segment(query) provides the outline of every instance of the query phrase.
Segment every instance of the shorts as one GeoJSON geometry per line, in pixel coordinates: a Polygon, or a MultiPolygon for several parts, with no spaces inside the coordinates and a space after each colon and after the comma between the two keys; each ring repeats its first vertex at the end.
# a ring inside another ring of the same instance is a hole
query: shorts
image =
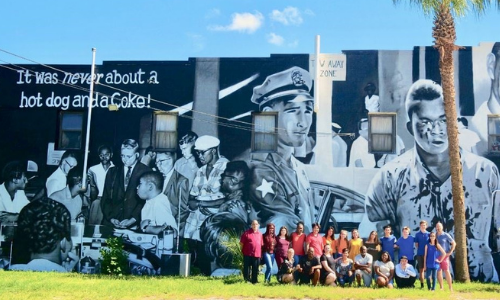
{"type": "MultiPolygon", "coordinates": [[[[438,270],[445,270],[445,271],[449,270],[449,258],[447,255],[444,260],[440,263],[440,269],[438,270]]],[[[441,257],[437,258],[440,260],[443,258],[441,257]]]]}
{"type": "Polygon", "coordinates": [[[416,256],[417,262],[417,266],[419,270],[422,270],[424,267],[424,256],[422,255],[418,255],[416,256]]]}

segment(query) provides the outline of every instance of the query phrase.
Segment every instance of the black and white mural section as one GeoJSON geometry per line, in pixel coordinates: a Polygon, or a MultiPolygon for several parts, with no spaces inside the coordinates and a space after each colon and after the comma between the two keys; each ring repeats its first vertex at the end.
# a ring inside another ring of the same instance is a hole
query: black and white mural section
{"type": "Polygon", "coordinates": [[[256,219],[264,232],[267,222],[294,231],[298,221],[304,221],[306,234],[312,231],[311,224],[318,221],[322,228],[334,227],[336,232],[358,228],[362,238],[390,223],[397,237],[406,225],[416,234],[421,220],[426,220],[431,231],[439,221],[452,236],[454,229],[446,127],[449,122],[460,122],[460,128],[470,270],[474,280],[497,281],[500,262],[498,254],[500,215],[497,196],[500,144],[495,121],[488,121],[488,115],[500,113],[500,66],[498,50],[491,43],[459,50],[455,55],[458,120],[446,120],[442,102],[437,53],[432,47],[417,47],[412,51],[345,51],[339,60],[320,58],[317,65],[312,55],[272,55],[268,58],[204,58],[173,62],[106,62],[96,67],[94,100],[90,120],[88,114],[90,67],[73,65],[43,66],[24,65],[0,68],[0,117],[4,125],[0,132],[0,140],[8,141],[0,151],[2,183],[0,187],[1,257],[3,265],[13,269],[94,272],[98,267],[99,249],[106,246],[106,238],[123,235],[134,274],[161,274],[163,253],[190,253],[192,265],[206,274],[231,267],[220,238],[228,229],[239,235],[256,219]],[[369,114],[374,112],[396,112],[396,152],[391,154],[369,153],[369,114]],[[252,120],[260,111],[262,132],[252,140],[252,120]],[[315,94],[314,68],[324,71],[315,94]],[[89,155],[86,165],[84,152],[87,133],[89,137],[89,155]],[[269,146],[277,147],[272,151],[255,151],[269,146]],[[268,132],[276,126],[276,134],[268,132]]]}

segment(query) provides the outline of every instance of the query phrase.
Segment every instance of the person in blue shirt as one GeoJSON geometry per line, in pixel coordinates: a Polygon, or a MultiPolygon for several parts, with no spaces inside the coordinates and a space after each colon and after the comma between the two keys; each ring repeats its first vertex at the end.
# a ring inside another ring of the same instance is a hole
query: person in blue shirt
{"type": "Polygon", "coordinates": [[[429,233],[427,230],[427,221],[421,219],[420,224],[420,231],[416,232],[414,240],[416,245],[415,245],[417,249],[417,253],[416,257],[418,268],[420,275],[421,288],[424,288],[424,273],[425,267],[424,260],[425,250],[425,246],[427,245],[429,238],[429,233]]]}
{"type": "Polygon", "coordinates": [[[388,252],[390,256],[392,261],[394,261],[394,250],[397,246],[396,244],[396,240],[395,236],[391,234],[392,230],[391,226],[390,225],[386,225],[385,227],[384,225],[384,235],[380,240],[382,251],[386,251],[388,252]]]}
{"type": "Polygon", "coordinates": [[[412,265],[413,267],[415,266],[414,253],[414,237],[410,235],[410,228],[406,226],[402,228],[402,236],[397,240],[396,245],[398,246],[399,250],[399,259],[400,261],[403,256],[406,256],[408,260],[408,264],[412,265]]]}
{"type": "Polygon", "coordinates": [[[432,232],[429,235],[429,239],[428,243],[424,246],[424,260],[423,269],[426,273],[428,291],[429,290],[435,291],[436,281],[436,273],[439,268],[441,262],[445,257],[446,253],[437,241],[436,237],[436,233],[432,232]],[[432,277],[432,286],[430,281],[432,277]]]}
{"type": "Polygon", "coordinates": [[[456,242],[454,240],[451,235],[443,231],[443,225],[440,221],[436,225],[436,232],[437,240],[440,245],[446,253],[445,258],[441,257],[440,260],[441,261],[439,270],[437,276],[441,291],[443,288],[443,272],[445,273],[445,277],[449,287],[449,291],[453,291],[452,284],[452,279],[450,271],[450,261],[449,257],[451,256],[454,251],[456,246],[456,242]]]}

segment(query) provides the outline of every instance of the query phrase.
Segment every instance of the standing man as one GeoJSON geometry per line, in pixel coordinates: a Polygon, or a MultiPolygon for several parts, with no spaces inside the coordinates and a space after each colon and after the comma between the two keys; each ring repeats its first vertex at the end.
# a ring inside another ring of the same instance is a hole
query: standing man
{"type": "Polygon", "coordinates": [[[379,112],[380,110],[380,105],[379,96],[375,95],[376,87],[374,83],[370,82],[365,86],[364,91],[366,92],[365,101],[365,109],[369,112],[379,112]]]}
{"type": "Polygon", "coordinates": [[[402,230],[402,236],[397,240],[396,244],[399,249],[398,254],[400,260],[402,256],[406,256],[408,259],[408,263],[414,266],[415,262],[413,258],[414,258],[414,237],[410,235],[410,231],[409,227],[405,226],[402,230]]]}
{"type": "MultiPolygon", "coordinates": [[[[442,220],[445,230],[453,235],[454,229],[452,191],[447,131],[442,88],[432,80],[418,80],[409,89],[405,103],[408,121],[407,128],[415,139],[415,147],[384,166],[375,176],[370,184],[365,199],[367,216],[370,221],[380,224],[389,223],[395,226],[396,231],[406,224],[416,232],[420,220],[426,220],[430,226],[435,226],[438,220],[442,220]]],[[[500,186],[498,169],[491,161],[466,151],[460,151],[460,157],[463,171],[464,205],[467,213],[466,224],[469,270],[471,279],[498,282],[498,275],[493,263],[492,249],[498,249],[498,241],[495,231],[490,228],[500,228],[500,204],[494,202],[493,193],[500,186]]]]}
{"type": "Polygon", "coordinates": [[[333,167],[346,167],[347,159],[347,151],[348,147],[346,142],[342,138],[339,134],[341,130],[341,126],[336,123],[332,123],[332,145],[333,163],[333,167]]]}
{"type": "Polygon", "coordinates": [[[482,155],[492,150],[489,148],[488,141],[488,115],[493,114],[500,114],[500,42],[496,42],[492,48],[491,53],[488,53],[486,61],[486,67],[488,76],[491,80],[490,94],[487,101],[483,102],[477,110],[471,121],[470,128],[478,134],[481,140],[475,145],[479,155],[482,155]]]}
{"type": "Polygon", "coordinates": [[[360,254],[356,255],[354,261],[355,277],[359,288],[361,285],[361,277],[365,286],[370,288],[372,280],[372,267],[373,259],[372,255],[367,253],[367,247],[363,245],[360,249],[360,254]]]}
{"type": "Polygon", "coordinates": [[[240,239],[240,244],[242,248],[242,252],[244,257],[244,262],[243,275],[246,282],[250,282],[253,284],[257,284],[257,278],[259,270],[260,260],[262,254],[263,240],[263,236],[259,229],[259,223],[257,220],[253,220],[251,224],[251,228],[243,233],[240,239]],[[251,277],[249,276],[251,271],[251,277]]]}
{"type": "Polygon", "coordinates": [[[65,188],[67,183],[67,179],[66,177],[69,171],[78,165],[76,153],[72,151],[65,151],[60,160],[58,168],[48,177],[46,183],[47,195],[49,198],[52,194],[65,188]]]}
{"type": "MultiPolygon", "coordinates": [[[[263,153],[252,153],[250,162],[252,170],[252,175],[250,187],[250,200],[254,205],[260,219],[263,223],[274,223],[279,229],[282,225],[292,229],[301,220],[308,226],[317,220],[318,209],[314,204],[309,180],[305,171],[303,164],[294,157],[294,148],[301,147],[306,141],[312,121],[314,100],[309,92],[312,85],[312,80],[308,71],[298,67],[293,67],[287,70],[268,76],[262,85],[254,87],[251,101],[259,105],[259,110],[265,112],[278,112],[278,141],[277,152],[263,153]]],[[[309,232],[312,228],[307,228],[309,232]]]]}
{"type": "Polygon", "coordinates": [[[384,228],[384,235],[381,239],[380,237],[381,248],[381,252],[386,251],[389,253],[391,259],[394,263],[394,249],[397,247],[396,242],[397,241],[394,235],[392,235],[392,229],[390,225],[386,225],[384,228]]]}
{"type": "Polygon", "coordinates": [[[354,141],[351,147],[349,163],[349,167],[366,168],[376,168],[376,162],[375,155],[368,152],[369,148],[368,139],[368,118],[362,118],[358,123],[358,130],[359,136],[354,141]]]}
{"type": "Polygon", "coordinates": [[[0,223],[16,222],[22,208],[29,203],[24,191],[28,180],[27,179],[26,174],[28,170],[26,162],[15,161],[11,161],[3,168],[2,177],[4,181],[0,186],[0,223]]]}
{"type": "Polygon", "coordinates": [[[304,224],[302,221],[298,221],[296,227],[296,231],[291,234],[291,241],[292,247],[294,250],[294,261],[299,262],[301,258],[305,256],[305,245],[306,235],[304,232],[304,224]]]}
{"type": "Polygon", "coordinates": [[[151,169],[143,164],[139,163],[139,145],[134,139],[126,139],[121,146],[121,159],[124,166],[119,166],[108,169],[106,177],[103,195],[101,201],[101,206],[103,214],[103,219],[102,224],[119,228],[131,228],[140,224],[140,215],[144,203],[137,194],[136,191],[140,176],[151,169]]]}
{"type": "MultiPolygon", "coordinates": [[[[179,237],[184,237],[184,229],[186,220],[189,214],[188,204],[189,194],[189,182],[187,179],[174,169],[175,152],[158,152],[156,156],[156,165],[158,170],[162,173],[164,180],[162,187],[163,194],[167,196],[170,204],[171,212],[177,223],[180,219],[179,228],[179,237]]],[[[181,245],[184,243],[182,238],[179,243],[181,245]]]]}
{"type": "Polygon", "coordinates": [[[189,180],[189,189],[193,184],[194,179],[199,168],[198,167],[194,154],[194,146],[198,136],[195,132],[189,131],[179,140],[179,147],[182,153],[182,157],[176,161],[174,166],[175,170],[189,180]]]}
{"type": "Polygon", "coordinates": [[[92,202],[90,209],[89,220],[89,224],[93,225],[97,224],[101,224],[103,217],[101,207],[101,200],[104,190],[104,186],[107,172],[110,168],[115,166],[111,160],[113,156],[112,150],[110,146],[105,145],[101,145],[98,149],[100,163],[89,168],[88,173],[90,184],[90,195],[92,202]]]}
{"type": "Polygon", "coordinates": [[[446,253],[446,257],[444,258],[440,257],[439,260],[441,261],[437,276],[441,291],[443,288],[443,272],[445,273],[445,277],[450,291],[453,291],[452,284],[452,280],[450,270],[450,261],[449,257],[453,254],[456,246],[456,242],[454,240],[451,235],[443,231],[443,225],[440,221],[436,225],[436,235],[437,241],[442,248],[446,253]]]}
{"type": "Polygon", "coordinates": [[[190,193],[189,207],[191,211],[186,221],[186,224],[184,237],[194,240],[201,241],[200,236],[200,228],[206,217],[217,212],[224,200],[224,196],[220,190],[221,186],[221,176],[225,169],[226,165],[229,161],[219,153],[219,146],[220,142],[218,138],[206,135],[198,138],[195,144],[195,150],[203,166],[197,172],[190,193]]]}
{"type": "Polygon", "coordinates": [[[415,242],[417,249],[417,263],[420,276],[419,277],[421,283],[421,287],[423,290],[424,286],[424,276],[425,270],[424,272],[425,267],[424,263],[425,247],[427,245],[429,238],[429,233],[427,230],[427,223],[425,220],[421,220],[420,223],[420,229],[415,235],[415,242]]]}

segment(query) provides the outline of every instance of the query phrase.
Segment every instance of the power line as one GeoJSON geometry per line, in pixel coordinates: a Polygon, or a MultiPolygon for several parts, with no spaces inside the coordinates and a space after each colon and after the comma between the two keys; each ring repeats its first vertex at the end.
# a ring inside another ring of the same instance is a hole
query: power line
{"type": "MultiPolygon", "coordinates": [[[[141,95],[105,84],[93,82],[96,84],[118,91],[132,95],[149,99],[154,102],[181,109],[188,112],[197,113],[216,119],[221,119],[232,123],[233,122],[239,123],[250,126],[250,128],[233,124],[226,123],[215,121],[210,121],[202,118],[196,120],[225,127],[249,131],[253,131],[253,123],[236,120],[232,120],[228,118],[210,114],[205,112],[198,111],[191,109],[187,109],[177,105],[141,95]]],[[[44,64],[0,48],[0,51],[8,54],[28,61],[65,74],[75,75],[73,73],[62,70],[49,65],[44,64]]],[[[90,90],[80,86],[66,83],[56,78],[56,83],[72,88],[87,92],[90,92],[90,90]]],[[[309,131],[309,134],[327,136],[331,136],[332,133],[317,132],[309,131]]],[[[27,68],[1,60],[1,61],[13,66],[26,70],[28,72],[34,72],[27,68]]],[[[109,97],[113,97],[110,95],[105,93],[94,91],[94,96],[100,94],[109,97]]],[[[277,132],[282,131],[286,132],[285,128],[276,127],[277,132]]],[[[167,111],[150,107],[144,107],[157,111],[167,111]]],[[[1,65],[0,66],[17,72],[18,70],[1,65]]],[[[180,117],[185,117],[194,120],[194,117],[191,117],[180,115],[180,117]]]]}

